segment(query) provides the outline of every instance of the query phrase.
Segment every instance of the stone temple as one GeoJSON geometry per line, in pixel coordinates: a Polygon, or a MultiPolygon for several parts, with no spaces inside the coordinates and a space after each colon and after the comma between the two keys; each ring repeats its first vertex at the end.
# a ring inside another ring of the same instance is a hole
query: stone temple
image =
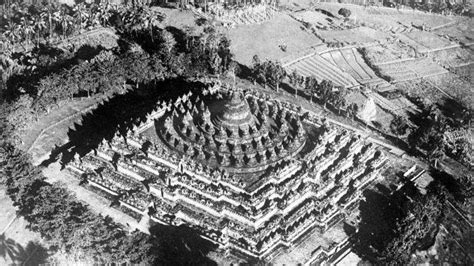
{"type": "MultiPolygon", "coordinates": [[[[354,209],[363,188],[379,174],[380,168],[386,159],[382,153],[359,136],[308,113],[303,114],[300,107],[273,99],[262,93],[216,86],[198,94],[188,93],[171,102],[161,102],[145,121],[123,136],[117,133],[112,140],[104,140],[96,151],[72,162],[68,167],[73,174],[86,176],[89,184],[119,198],[122,208],[139,216],[148,216],[156,222],[175,225],[185,224],[199,230],[203,237],[216,243],[225,250],[263,259],[271,257],[275,251],[295,244],[307,233],[316,230],[323,232],[343,219],[348,210],[354,209]],[[105,169],[99,173],[94,170],[100,167],[105,169]]],[[[339,247],[331,247],[332,250],[319,250],[317,255],[323,258],[339,247]]]]}

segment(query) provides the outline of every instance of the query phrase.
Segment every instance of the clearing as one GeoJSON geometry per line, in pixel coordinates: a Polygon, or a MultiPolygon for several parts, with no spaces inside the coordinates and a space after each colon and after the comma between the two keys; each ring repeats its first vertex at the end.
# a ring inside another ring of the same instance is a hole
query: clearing
{"type": "Polygon", "coordinates": [[[300,22],[297,21],[285,13],[277,12],[273,18],[260,24],[248,25],[239,25],[234,28],[228,30],[227,34],[231,41],[231,50],[234,54],[237,61],[246,65],[251,65],[252,59],[254,55],[258,55],[261,60],[267,59],[272,60],[279,60],[285,57],[296,57],[301,54],[301,51],[309,51],[313,47],[321,45],[322,41],[313,34],[304,30],[300,22]],[[280,48],[281,44],[286,46],[286,51],[280,48]]]}

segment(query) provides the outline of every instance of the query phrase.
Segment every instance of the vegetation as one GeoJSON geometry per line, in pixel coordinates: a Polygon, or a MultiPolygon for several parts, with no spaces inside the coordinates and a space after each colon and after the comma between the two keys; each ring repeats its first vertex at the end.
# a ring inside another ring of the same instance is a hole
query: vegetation
{"type": "Polygon", "coordinates": [[[345,8],[341,8],[340,10],[339,8],[338,14],[346,18],[350,16],[351,15],[351,11],[349,9],[345,8]]]}
{"type": "Polygon", "coordinates": [[[413,3],[412,8],[429,12],[445,14],[460,15],[467,16],[471,16],[471,5],[469,2],[461,3],[453,3],[449,2],[439,1],[440,2],[432,3],[413,3]]]}
{"type": "MultiPolygon", "coordinates": [[[[171,78],[190,79],[230,74],[234,76],[238,69],[230,50],[230,41],[212,27],[206,27],[201,35],[194,34],[190,28],[186,33],[174,27],[161,27],[162,14],[145,7],[127,8],[101,4],[78,4],[72,7],[52,4],[29,5],[15,3],[4,9],[0,21],[0,44],[4,50],[29,50],[21,53],[3,53],[0,57],[2,80],[0,91],[3,107],[0,128],[0,183],[7,186],[8,192],[19,212],[29,223],[32,230],[40,233],[55,250],[73,254],[79,259],[92,258],[99,263],[115,262],[122,263],[163,263],[156,250],[162,246],[160,239],[137,232],[128,233],[110,219],[92,212],[60,186],[48,184],[38,168],[32,166],[27,156],[12,145],[11,133],[39,116],[64,102],[75,98],[118,94],[143,84],[149,87],[171,78]],[[107,52],[101,47],[84,47],[77,51],[63,51],[56,48],[51,43],[100,26],[113,27],[120,35],[119,48],[107,52]]],[[[447,185],[449,193],[434,184],[425,196],[396,191],[393,195],[367,194],[365,203],[361,205],[361,229],[355,234],[354,246],[361,257],[377,262],[407,264],[414,250],[425,248],[439,230],[439,223],[452,223],[444,212],[448,200],[472,198],[472,180],[459,178],[456,192],[447,185]]],[[[463,108],[451,115],[444,107],[425,106],[422,114],[412,119],[420,127],[409,134],[408,141],[413,150],[420,151],[437,167],[440,159],[449,156],[468,166],[472,165],[472,145],[464,137],[450,142],[445,132],[468,128],[473,115],[470,110],[463,108]]],[[[304,77],[294,71],[289,75],[279,62],[260,59],[254,56],[251,78],[265,87],[269,86],[278,92],[286,77],[298,96],[298,90],[304,91],[313,103],[314,98],[326,108],[354,117],[358,110],[357,104],[346,105],[345,97],[346,91],[327,80],[318,81],[315,77],[304,77]]],[[[390,125],[392,132],[399,136],[407,134],[408,120],[397,115],[390,125]]],[[[456,10],[455,13],[466,14],[465,6],[440,3],[437,7],[425,7],[432,11],[456,10]]],[[[338,11],[341,16],[350,17],[350,10],[343,8],[338,11]]],[[[172,246],[165,254],[178,255],[172,246]]],[[[95,121],[103,127],[103,121],[95,121]]]]}
{"type": "MultiPolygon", "coordinates": [[[[408,135],[408,143],[412,149],[424,151],[425,156],[437,167],[438,161],[448,155],[470,167],[472,164],[472,155],[469,154],[472,148],[469,144],[466,138],[455,139],[454,142],[447,137],[447,132],[453,132],[469,128],[470,121],[472,120],[472,112],[466,108],[460,107],[456,113],[451,113],[446,117],[447,110],[443,110],[435,105],[423,107],[424,111],[419,116],[414,118],[414,121],[419,127],[408,135]]],[[[460,106],[457,102],[455,106],[460,106]]]]}
{"type": "Polygon", "coordinates": [[[280,84],[283,82],[287,75],[286,71],[281,65],[281,64],[273,61],[267,60],[261,62],[259,58],[256,54],[253,58],[252,79],[256,82],[263,84],[265,88],[268,84],[274,88],[278,92],[280,84]]]}
{"type": "Polygon", "coordinates": [[[435,236],[438,231],[438,227],[443,217],[443,211],[446,206],[446,199],[444,193],[440,187],[435,191],[431,191],[419,200],[414,201],[410,206],[407,214],[404,218],[397,222],[395,230],[395,237],[390,240],[382,254],[382,261],[387,264],[391,264],[395,265],[402,264],[407,264],[410,260],[411,255],[415,249],[425,248],[426,242],[430,242],[435,236]]]}
{"type": "Polygon", "coordinates": [[[393,133],[397,135],[402,135],[406,134],[408,127],[408,123],[407,119],[403,116],[398,116],[398,115],[391,121],[390,126],[390,128],[393,133]]]}
{"type": "Polygon", "coordinates": [[[156,254],[158,243],[156,239],[140,232],[128,234],[109,218],[93,213],[83,204],[79,202],[63,188],[56,185],[51,185],[45,182],[40,170],[31,165],[29,157],[6,141],[2,141],[0,148],[0,156],[5,159],[0,164],[0,181],[6,184],[8,194],[18,209],[18,213],[24,217],[28,222],[31,230],[37,232],[50,243],[52,249],[72,254],[79,260],[92,258],[97,262],[143,263],[152,264],[156,262],[158,258],[156,254]],[[135,248],[140,245],[140,249],[135,248]]]}
{"type": "Polygon", "coordinates": [[[136,30],[142,28],[153,29],[163,18],[162,14],[152,11],[149,7],[141,6],[128,7],[120,5],[111,5],[103,3],[98,4],[81,2],[72,6],[64,4],[60,5],[54,2],[48,2],[39,2],[36,4],[29,4],[21,2],[16,2],[11,4],[6,7],[0,18],[0,38],[0,44],[5,47],[14,47],[18,45],[38,45],[42,42],[50,42],[53,40],[78,34],[84,30],[89,30],[101,26],[112,26],[118,28],[128,28],[136,30]]]}
{"type": "MultiPolygon", "coordinates": [[[[2,71],[1,96],[2,120],[0,124],[2,139],[0,157],[0,182],[7,185],[8,193],[18,208],[20,215],[24,216],[33,231],[39,232],[54,250],[74,255],[77,259],[92,259],[99,263],[142,263],[147,264],[166,263],[171,264],[178,259],[168,255],[177,252],[170,247],[161,248],[161,241],[168,241],[175,236],[170,236],[166,239],[160,239],[137,232],[129,234],[108,217],[103,217],[92,212],[60,186],[47,184],[38,167],[32,166],[27,156],[13,146],[13,133],[36,117],[73,98],[100,95],[115,95],[143,83],[150,87],[165,79],[176,78],[183,79],[226,74],[237,70],[229,49],[230,41],[209,26],[201,35],[187,34],[177,29],[158,27],[160,17],[148,13],[149,9],[141,8],[119,10],[103,6],[109,8],[98,16],[101,25],[112,26],[121,34],[120,47],[105,52],[101,47],[87,47],[86,57],[79,51],[69,53],[41,43],[55,37],[67,37],[75,33],[65,26],[58,31],[59,24],[48,24],[53,31],[38,31],[36,42],[37,48],[23,53],[2,55],[2,66],[7,72],[2,71]],[[138,46],[134,43],[135,39],[139,41],[138,46]]],[[[11,8],[5,19],[15,22],[20,15],[23,20],[31,14],[20,10],[18,5],[11,8]]],[[[18,38],[8,45],[14,45],[33,42],[17,29],[18,38]]],[[[90,12],[94,13],[100,5],[89,5],[90,12]]],[[[186,249],[181,242],[172,247],[179,246],[181,251],[186,249]]],[[[83,22],[80,27],[89,28],[90,24],[83,22]]],[[[200,248],[189,252],[202,252],[203,243],[200,248]]],[[[204,254],[193,254],[195,259],[204,254]]],[[[189,257],[182,256],[183,260],[189,261],[189,257]]]]}

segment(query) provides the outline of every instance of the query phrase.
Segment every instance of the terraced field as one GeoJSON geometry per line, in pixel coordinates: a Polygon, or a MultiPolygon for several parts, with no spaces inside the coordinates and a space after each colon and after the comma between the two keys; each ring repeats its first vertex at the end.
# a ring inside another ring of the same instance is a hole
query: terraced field
{"type": "Polygon", "coordinates": [[[333,81],[336,85],[341,86],[348,88],[360,85],[352,76],[342,71],[336,66],[329,62],[318,54],[314,54],[291,64],[285,66],[286,70],[290,72],[295,70],[299,73],[304,76],[313,76],[320,80],[324,79],[333,81]]]}
{"type": "Polygon", "coordinates": [[[378,77],[374,72],[364,61],[362,57],[359,53],[355,48],[351,48],[347,49],[340,49],[327,52],[322,54],[321,56],[338,67],[342,70],[349,74],[356,80],[361,84],[366,85],[378,86],[387,83],[386,81],[378,77]]]}
{"type": "Polygon", "coordinates": [[[391,81],[392,82],[396,83],[404,81],[414,80],[427,77],[435,76],[448,73],[448,71],[434,62],[430,59],[426,58],[421,58],[419,59],[409,59],[396,62],[386,63],[381,63],[377,65],[377,67],[383,75],[390,77],[391,81]]]}
{"type": "Polygon", "coordinates": [[[457,44],[449,41],[449,40],[439,36],[433,33],[425,31],[414,30],[414,31],[402,33],[404,35],[423,47],[425,48],[419,49],[419,52],[425,53],[434,50],[436,50],[452,46],[457,44]]]}

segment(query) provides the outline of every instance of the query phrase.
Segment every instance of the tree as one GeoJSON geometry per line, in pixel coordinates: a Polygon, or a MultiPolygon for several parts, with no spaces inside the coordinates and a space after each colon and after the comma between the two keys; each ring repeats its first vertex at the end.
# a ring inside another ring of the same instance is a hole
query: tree
{"type": "Polygon", "coordinates": [[[350,10],[345,8],[341,8],[340,10],[339,8],[338,14],[346,18],[350,16],[351,15],[351,11],[350,10]]]}
{"type": "Polygon", "coordinates": [[[222,72],[224,73],[229,70],[233,55],[232,54],[230,48],[231,43],[229,39],[225,36],[221,36],[218,46],[218,53],[222,63],[222,72]]]}
{"type": "Polygon", "coordinates": [[[158,263],[157,250],[159,243],[154,237],[146,235],[140,232],[135,232],[129,235],[117,224],[112,221],[110,217],[106,217],[93,213],[82,203],[78,201],[64,188],[46,183],[39,169],[31,165],[29,157],[15,148],[8,142],[1,141],[0,152],[0,159],[5,157],[6,161],[0,161],[0,180],[6,180],[8,194],[18,209],[18,213],[24,217],[32,231],[40,233],[53,247],[81,258],[91,258],[100,263],[141,263],[153,265],[158,263]]]}
{"type": "Polygon", "coordinates": [[[390,126],[391,131],[397,135],[404,135],[406,132],[408,128],[408,122],[406,118],[405,117],[396,115],[394,119],[391,121],[390,126]]]}
{"type": "Polygon", "coordinates": [[[336,91],[331,92],[330,101],[334,108],[335,108],[338,110],[338,114],[340,114],[340,110],[344,108],[346,104],[345,95],[346,93],[344,89],[342,88],[340,88],[336,91]]]}
{"type": "Polygon", "coordinates": [[[314,101],[313,100],[313,96],[318,93],[319,89],[319,87],[317,79],[315,77],[311,76],[312,77],[307,77],[305,80],[305,90],[310,96],[310,102],[314,101]]]}
{"type": "Polygon", "coordinates": [[[472,144],[467,139],[463,138],[462,139],[456,140],[456,141],[453,146],[452,151],[453,154],[455,159],[469,167],[473,165],[474,159],[473,154],[474,156],[473,148],[472,144]]]}
{"type": "Polygon", "coordinates": [[[74,13],[74,17],[78,26],[79,26],[79,31],[81,31],[86,25],[86,23],[89,17],[89,13],[87,12],[86,11],[85,5],[82,3],[77,3],[74,7],[73,9],[74,13]]]}
{"type": "Polygon", "coordinates": [[[254,55],[252,59],[252,76],[251,74],[254,84],[254,86],[259,78],[259,76],[260,66],[261,62],[258,56],[256,55],[254,55]]]}
{"type": "Polygon", "coordinates": [[[320,83],[319,88],[319,93],[320,93],[319,97],[323,103],[324,110],[325,109],[327,109],[327,103],[330,102],[333,92],[334,86],[331,80],[324,80],[320,83]]]}
{"type": "Polygon", "coordinates": [[[160,35],[160,50],[164,50],[166,55],[169,56],[171,55],[172,51],[177,43],[173,35],[167,30],[163,30],[160,35]]]}
{"type": "Polygon", "coordinates": [[[299,76],[296,70],[297,69],[293,69],[293,71],[288,76],[290,84],[290,85],[294,87],[295,93],[295,97],[297,97],[298,84],[298,80],[299,76]]]}
{"type": "Polygon", "coordinates": [[[402,265],[406,264],[410,261],[410,257],[414,250],[431,232],[436,231],[442,218],[446,200],[444,190],[442,191],[438,189],[436,192],[430,192],[420,200],[414,201],[409,211],[407,216],[397,223],[396,232],[397,236],[390,241],[382,254],[383,259],[382,260],[384,263],[396,265],[402,265]]]}
{"type": "Polygon", "coordinates": [[[285,78],[287,74],[285,69],[284,69],[280,63],[269,61],[267,61],[263,64],[267,65],[266,70],[267,79],[272,86],[275,87],[277,92],[279,91],[279,87],[285,78]]]}
{"type": "Polygon", "coordinates": [[[440,159],[443,160],[445,155],[445,150],[446,144],[445,140],[443,136],[439,134],[435,134],[437,135],[431,135],[429,138],[428,142],[429,148],[427,152],[427,156],[430,162],[433,162],[435,168],[439,167],[438,166],[438,162],[440,159]]]}

